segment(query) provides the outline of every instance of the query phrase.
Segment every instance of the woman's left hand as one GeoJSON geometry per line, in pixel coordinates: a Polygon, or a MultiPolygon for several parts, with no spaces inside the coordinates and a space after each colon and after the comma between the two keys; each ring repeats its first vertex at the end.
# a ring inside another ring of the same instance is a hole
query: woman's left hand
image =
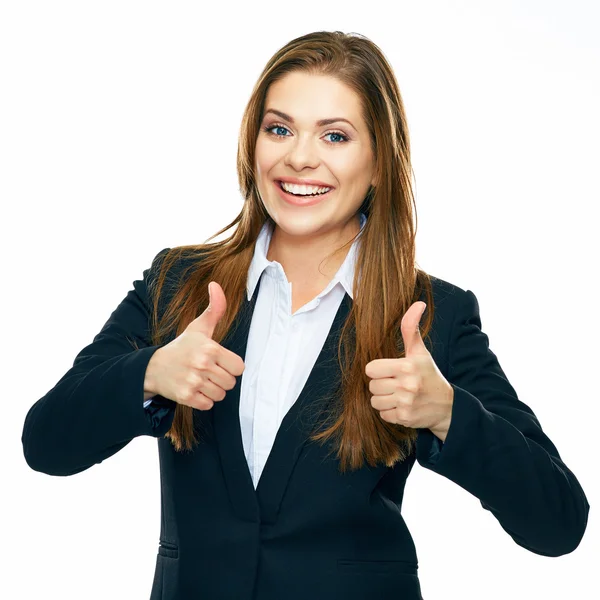
{"type": "Polygon", "coordinates": [[[365,373],[371,380],[368,388],[374,395],[371,399],[372,406],[379,411],[382,418],[386,421],[412,428],[428,428],[438,437],[444,441],[450,425],[454,395],[454,390],[441,373],[424,343],[419,330],[419,323],[426,306],[425,302],[420,301],[412,304],[401,320],[401,329],[405,350],[405,358],[380,359],[374,360],[366,364],[365,373]]]}

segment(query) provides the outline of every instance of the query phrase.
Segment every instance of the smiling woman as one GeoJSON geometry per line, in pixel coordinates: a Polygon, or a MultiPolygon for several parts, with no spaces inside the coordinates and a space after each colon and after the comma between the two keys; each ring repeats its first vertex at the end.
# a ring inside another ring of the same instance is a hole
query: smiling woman
{"type": "Polygon", "coordinates": [[[374,186],[374,157],[369,129],[364,119],[361,96],[336,76],[300,71],[290,71],[271,84],[264,99],[265,108],[255,146],[256,184],[263,205],[275,225],[270,241],[269,259],[280,264],[294,292],[302,296],[310,295],[310,290],[325,288],[346,258],[351,244],[359,230],[359,209],[368,193],[374,186]],[[334,255],[326,261],[326,268],[319,269],[329,251],[334,255]]]}
{"type": "MultiPolygon", "coordinates": [[[[71,369],[28,411],[22,436],[25,459],[36,470],[62,476],[81,472],[115,454],[138,435],[158,437],[161,478],[161,527],[151,599],[156,600],[218,599],[293,600],[340,598],[347,600],[422,600],[416,548],[401,512],[405,484],[415,462],[473,493],[518,545],[541,556],[560,556],[576,549],[586,529],[589,503],[574,473],[568,469],[529,406],[521,402],[488,344],[475,294],[423,271],[416,263],[411,156],[407,120],[395,75],[380,49],[364,36],[320,31],[293,40],[270,58],[245,108],[238,149],[238,178],[244,201],[240,214],[212,238],[238,225],[226,240],[161,250],[91,343],[78,354],[71,369]]],[[[459,589],[448,591],[448,597],[464,597],[459,589]]]]}
{"type": "Polygon", "coordinates": [[[257,179],[256,184],[264,206],[276,225],[271,241],[275,254],[279,254],[278,247],[282,248],[280,261],[287,275],[294,272],[301,281],[319,272],[316,267],[324,249],[353,238],[358,230],[358,210],[370,188],[374,186],[374,159],[369,131],[362,114],[361,96],[335,76],[293,70],[270,85],[265,100],[265,109],[255,149],[257,179]],[[289,205],[317,208],[301,215],[289,209],[289,205]],[[296,199],[299,194],[315,196],[311,202],[296,199]],[[281,181],[297,185],[293,187],[281,186],[281,181]],[[296,186],[309,185],[321,187],[304,189],[296,186]]]}

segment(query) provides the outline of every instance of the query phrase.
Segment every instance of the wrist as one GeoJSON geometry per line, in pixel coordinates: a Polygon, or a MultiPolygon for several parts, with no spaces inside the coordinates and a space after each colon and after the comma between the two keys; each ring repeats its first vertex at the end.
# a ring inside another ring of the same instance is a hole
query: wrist
{"type": "Polygon", "coordinates": [[[156,386],[156,373],[157,363],[159,359],[158,355],[161,349],[160,348],[154,352],[149,361],[146,368],[143,387],[144,397],[144,401],[151,397],[156,395],[159,393],[156,386]]]}

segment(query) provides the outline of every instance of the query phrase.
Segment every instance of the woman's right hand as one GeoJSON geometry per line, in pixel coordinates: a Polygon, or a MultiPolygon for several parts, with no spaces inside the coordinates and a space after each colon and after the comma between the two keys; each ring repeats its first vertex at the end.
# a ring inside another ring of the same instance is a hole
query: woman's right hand
{"type": "Polygon", "coordinates": [[[211,299],[206,310],[189,324],[183,333],[168,344],[160,348],[152,355],[146,370],[144,385],[144,392],[153,392],[180,404],[201,410],[212,409],[214,402],[224,400],[227,391],[236,386],[236,376],[242,375],[245,367],[242,358],[212,340],[214,329],[226,311],[226,299],[220,284],[212,282],[212,289],[209,283],[211,299]]]}

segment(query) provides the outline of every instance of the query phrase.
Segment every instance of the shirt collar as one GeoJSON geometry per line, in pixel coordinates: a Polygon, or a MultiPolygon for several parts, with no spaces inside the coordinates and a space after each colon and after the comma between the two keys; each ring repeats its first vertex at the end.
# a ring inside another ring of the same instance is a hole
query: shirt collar
{"type": "MultiPolygon", "coordinates": [[[[271,226],[271,222],[267,220],[263,225],[256,241],[254,254],[249,270],[247,281],[247,296],[249,301],[252,297],[263,271],[268,267],[274,267],[275,261],[271,261],[267,259],[267,254],[273,231],[271,226]]],[[[353,300],[353,283],[357,254],[357,244],[367,219],[364,214],[360,211],[360,229],[359,234],[352,244],[345,259],[327,289],[331,289],[339,282],[353,300]]]]}

